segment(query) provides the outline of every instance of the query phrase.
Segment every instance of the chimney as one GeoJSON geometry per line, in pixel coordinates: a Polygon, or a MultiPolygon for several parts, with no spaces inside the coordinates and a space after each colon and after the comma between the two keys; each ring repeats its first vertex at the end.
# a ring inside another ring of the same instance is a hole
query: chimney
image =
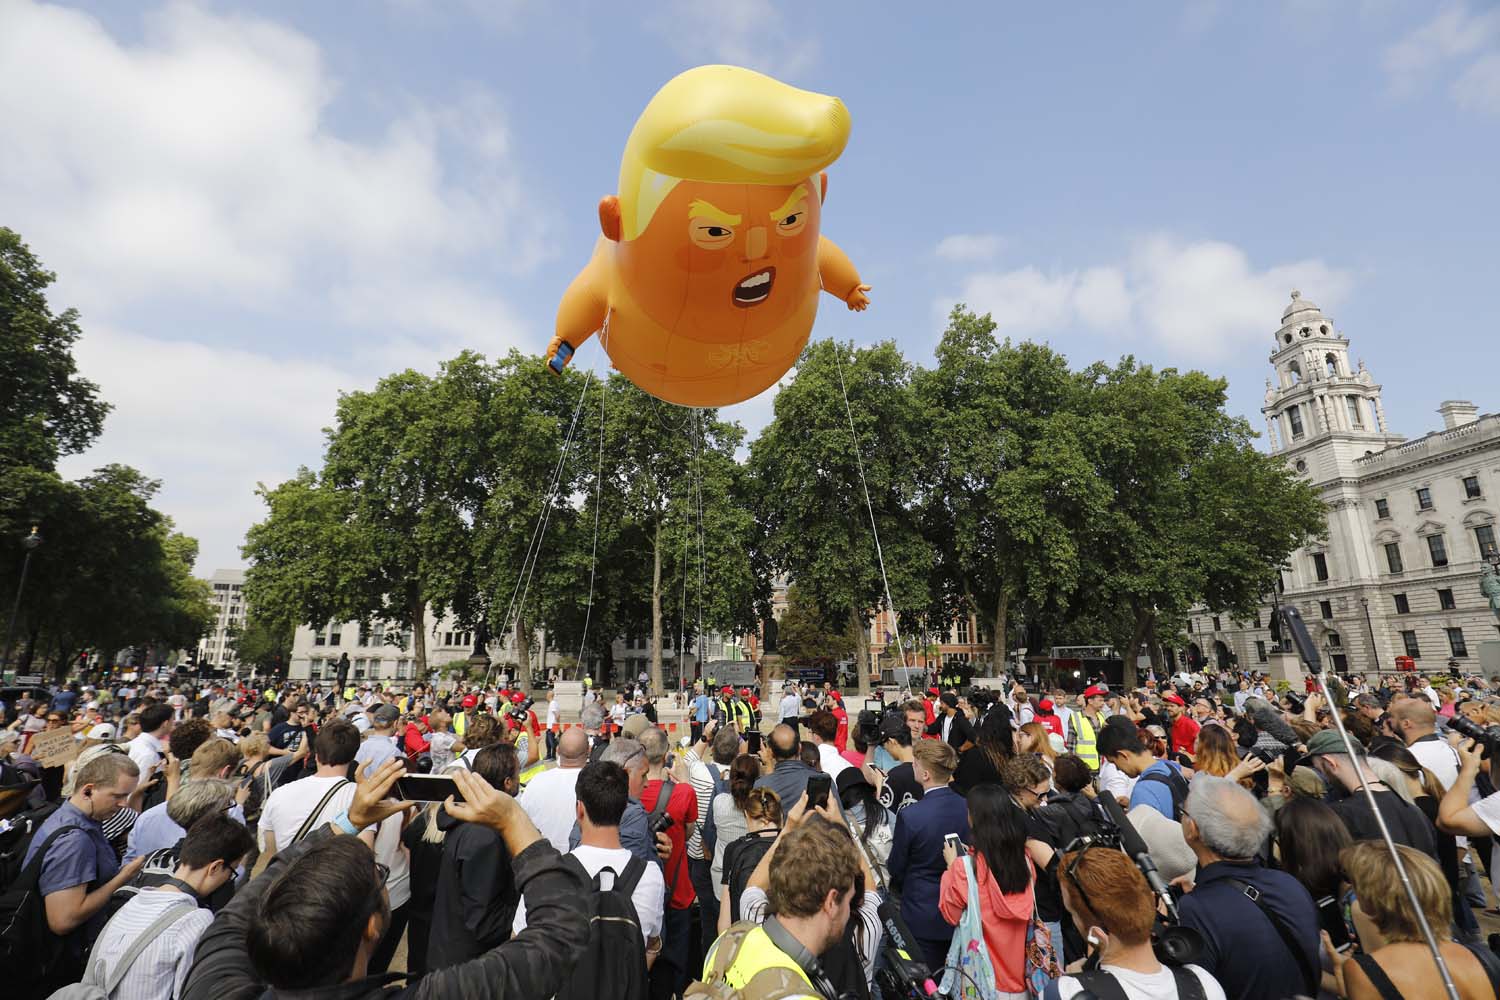
{"type": "Polygon", "coordinates": [[[1445,430],[1450,430],[1476,421],[1478,417],[1478,407],[1470,401],[1462,400],[1449,400],[1441,403],[1438,412],[1443,417],[1445,430]]]}

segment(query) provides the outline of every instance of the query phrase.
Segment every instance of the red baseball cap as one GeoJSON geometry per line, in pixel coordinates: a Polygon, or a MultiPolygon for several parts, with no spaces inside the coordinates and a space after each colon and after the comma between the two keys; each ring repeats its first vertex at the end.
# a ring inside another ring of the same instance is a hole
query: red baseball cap
{"type": "Polygon", "coordinates": [[[1186,704],[1183,698],[1174,693],[1168,693],[1162,696],[1162,700],[1179,706],[1185,706],[1186,704]]]}
{"type": "Polygon", "coordinates": [[[462,708],[471,708],[477,706],[478,700],[476,696],[472,695],[468,695],[463,698],[462,703],[462,708]]]}
{"type": "Polygon", "coordinates": [[[510,699],[513,703],[518,704],[524,701],[525,697],[524,693],[518,690],[512,693],[510,699]]]}
{"type": "Polygon", "coordinates": [[[939,695],[940,691],[937,687],[931,687],[926,691],[930,695],[935,696],[939,695]]]}
{"type": "Polygon", "coordinates": [[[748,697],[750,694],[750,689],[747,687],[740,690],[740,695],[748,697]]]}
{"type": "Polygon", "coordinates": [[[1043,698],[1038,703],[1038,709],[1043,712],[1051,712],[1054,708],[1052,700],[1043,698]]]}
{"type": "Polygon", "coordinates": [[[1109,692],[1107,688],[1101,685],[1095,685],[1087,688],[1083,693],[1083,697],[1086,699],[1093,697],[1107,697],[1109,692]]]}
{"type": "Polygon", "coordinates": [[[726,695],[734,695],[734,689],[730,686],[724,686],[721,690],[721,694],[726,695]]]}

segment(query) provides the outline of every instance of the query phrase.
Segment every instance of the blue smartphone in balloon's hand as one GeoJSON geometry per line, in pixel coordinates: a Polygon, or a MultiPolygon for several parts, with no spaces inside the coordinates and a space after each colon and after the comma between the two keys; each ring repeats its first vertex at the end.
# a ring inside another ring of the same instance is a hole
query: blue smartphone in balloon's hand
{"type": "Polygon", "coordinates": [[[560,344],[556,353],[549,363],[549,366],[555,374],[561,374],[563,370],[571,359],[574,353],[574,348],[565,341],[560,344]]]}

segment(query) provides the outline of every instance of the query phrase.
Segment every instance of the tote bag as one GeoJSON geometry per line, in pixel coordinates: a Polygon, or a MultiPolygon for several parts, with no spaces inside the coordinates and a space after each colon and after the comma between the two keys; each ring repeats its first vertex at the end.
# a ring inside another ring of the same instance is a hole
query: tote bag
{"type": "MultiPolygon", "coordinates": [[[[967,880],[968,896],[966,907],[955,929],[946,960],[940,990],[943,994],[956,1000],[992,1000],[998,994],[992,962],[983,937],[983,924],[976,875],[971,855],[964,855],[962,859],[967,880]]],[[[1028,950],[1031,939],[1028,932],[1028,950]]]]}

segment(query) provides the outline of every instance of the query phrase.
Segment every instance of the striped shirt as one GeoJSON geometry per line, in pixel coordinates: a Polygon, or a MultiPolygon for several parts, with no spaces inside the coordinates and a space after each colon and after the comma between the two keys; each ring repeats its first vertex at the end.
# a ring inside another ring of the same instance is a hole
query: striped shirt
{"type": "Polygon", "coordinates": [[[697,860],[705,860],[702,842],[702,831],[708,817],[715,788],[714,778],[709,768],[716,765],[703,762],[697,756],[695,751],[689,750],[686,756],[689,766],[690,783],[697,797],[698,809],[694,827],[686,843],[689,858],[697,860]]]}
{"type": "Polygon", "coordinates": [[[193,897],[171,889],[141,891],[115,914],[101,933],[90,955],[93,981],[102,983],[138,936],[171,906],[188,906],[194,911],[179,918],[142,951],[109,999],[111,1000],[177,1000],[193,961],[197,941],[213,921],[213,913],[199,907],[193,897]]]}

